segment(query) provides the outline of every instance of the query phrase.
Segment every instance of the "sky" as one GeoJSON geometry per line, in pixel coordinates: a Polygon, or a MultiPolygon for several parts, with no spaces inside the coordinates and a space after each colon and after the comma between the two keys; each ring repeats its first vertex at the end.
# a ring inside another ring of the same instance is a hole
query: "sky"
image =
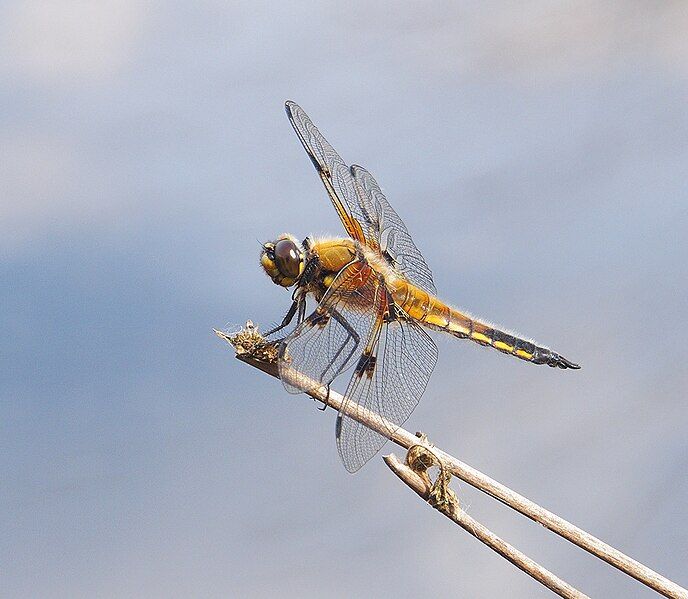
{"type": "MultiPolygon", "coordinates": [[[[0,428],[0,595],[9,597],[370,596],[545,597],[549,592],[423,504],[376,458],[353,477],[340,465],[334,440],[335,415],[238,361],[211,329],[235,327],[250,319],[264,328],[282,319],[290,298],[260,271],[258,243],[284,233],[342,235],[342,228],[282,109],[286,98],[299,102],[346,161],[364,165],[374,174],[433,269],[440,298],[540,341],[583,366],[578,372],[532,366],[460,340],[436,336],[441,354],[429,387],[405,428],[424,431],[435,444],[683,585],[688,585],[688,370],[685,365],[688,298],[688,37],[688,13],[683,2],[402,2],[162,2],[9,1],[0,5],[0,428]]],[[[453,485],[468,513],[576,587],[594,597],[656,596],[641,585],[466,485],[453,485]]]]}

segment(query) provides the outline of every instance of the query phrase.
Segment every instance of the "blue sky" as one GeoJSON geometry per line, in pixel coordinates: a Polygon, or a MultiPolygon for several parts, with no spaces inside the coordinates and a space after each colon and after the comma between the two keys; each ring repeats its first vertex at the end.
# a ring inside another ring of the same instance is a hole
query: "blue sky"
{"type": "MultiPolygon", "coordinates": [[[[339,464],[334,441],[334,416],[236,361],[211,330],[252,319],[265,326],[282,318],[289,296],[270,282],[258,267],[258,242],[281,234],[340,234],[341,227],[283,112],[284,99],[299,101],[344,158],[372,170],[431,264],[441,298],[549,345],[584,367],[573,373],[537,368],[455,339],[439,340],[440,359],[424,399],[408,423],[450,452],[686,586],[687,553],[688,371],[685,366],[688,197],[687,20],[684,3],[576,2],[554,8],[550,3],[298,3],[55,2],[5,2],[0,9],[0,307],[0,472],[2,593],[12,597],[331,596],[548,596],[537,584],[419,503],[376,458],[353,478],[339,464]]],[[[653,596],[648,590],[461,484],[457,493],[471,514],[592,597],[653,596]]]]}

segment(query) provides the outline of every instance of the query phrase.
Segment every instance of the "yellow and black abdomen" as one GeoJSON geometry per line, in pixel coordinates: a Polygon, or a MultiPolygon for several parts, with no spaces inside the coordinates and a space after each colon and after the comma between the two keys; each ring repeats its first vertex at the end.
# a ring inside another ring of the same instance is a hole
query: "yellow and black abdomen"
{"type": "Polygon", "coordinates": [[[473,318],[449,306],[434,296],[400,278],[390,285],[395,303],[414,319],[430,328],[446,332],[460,338],[469,339],[482,345],[493,347],[499,351],[535,364],[546,364],[553,367],[578,369],[578,365],[573,363],[551,350],[492,327],[473,318]]]}

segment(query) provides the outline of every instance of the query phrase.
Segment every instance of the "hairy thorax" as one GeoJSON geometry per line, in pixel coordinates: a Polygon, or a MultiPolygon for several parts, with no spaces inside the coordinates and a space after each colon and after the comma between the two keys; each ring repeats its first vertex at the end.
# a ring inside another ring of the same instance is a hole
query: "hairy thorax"
{"type": "Polygon", "coordinates": [[[320,238],[310,241],[309,256],[317,265],[317,273],[313,277],[308,291],[312,292],[319,301],[336,277],[338,273],[353,261],[363,259],[377,275],[381,276],[389,290],[393,292],[398,286],[404,284],[404,279],[398,275],[385,259],[376,252],[350,238],[320,238]]]}

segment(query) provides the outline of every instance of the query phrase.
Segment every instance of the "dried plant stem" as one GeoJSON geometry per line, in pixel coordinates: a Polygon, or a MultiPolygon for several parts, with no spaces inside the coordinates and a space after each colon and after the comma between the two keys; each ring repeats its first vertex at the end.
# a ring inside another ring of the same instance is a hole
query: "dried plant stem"
{"type": "Polygon", "coordinates": [[[641,582],[664,596],[679,599],[688,599],[688,590],[673,582],[594,536],[553,513],[468,465],[438,449],[433,449],[439,458],[445,461],[453,475],[498,500],[513,509],[544,526],[562,537],[641,582]]]}
{"type": "MultiPolygon", "coordinates": [[[[413,445],[423,445],[433,452],[448,468],[454,476],[504,503],[508,506],[538,523],[665,596],[675,599],[688,599],[688,590],[669,580],[651,569],[549,511],[454,457],[420,439],[400,426],[390,438],[393,442],[408,450],[413,445]]],[[[236,347],[237,351],[237,358],[279,379],[277,364],[273,361],[265,361],[254,358],[249,349],[237,347],[235,338],[220,331],[215,331],[217,335],[236,347]]],[[[386,437],[394,426],[386,423],[379,415],[357,406],[354,410],[348,410],[346,414],[386,437]]],[[[343,408],[344,398],[339,394],[321,385],[307,394],[338,411],[343,408]]]]}
{"type": "MultiPolygon", "coordinates": [[[[588,596],[579,591],[506,542],[470,516],[455,502],[444,507],[436,505],[434,507],[469,533],[530,576],[557,594],[568,599],[584,599],[588,596]]],[[[392,454],[384,457],[386,463],[394,473],[423,499],[431,503],[431,487],[426,480],[392,454]]]]}

